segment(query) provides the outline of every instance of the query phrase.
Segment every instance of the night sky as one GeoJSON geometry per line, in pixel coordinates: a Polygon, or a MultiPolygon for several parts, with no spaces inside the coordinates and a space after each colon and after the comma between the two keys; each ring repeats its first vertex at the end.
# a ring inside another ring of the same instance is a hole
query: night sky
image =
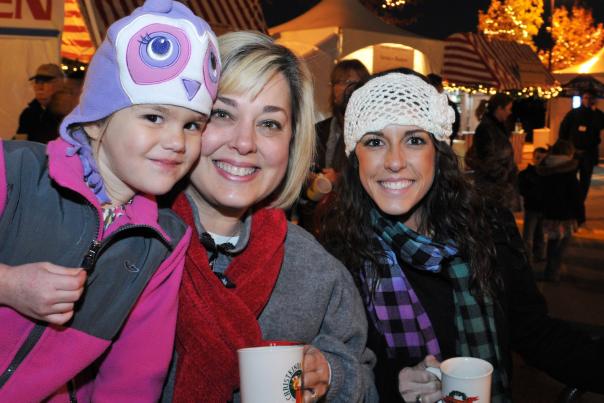
{"type": "MultiPolygon", "coordinates": [[[[475,32],[478,20],[478,9],[486,11],[491,2],[490,0],[415,0],[414,8],[416,21],[412,24],[403,28],[421,35],[434,38],[443,39],[453,33],[460,32],[475,32]]],[[[301,14],[316,4],[319,0],[262,0],[262,4],[268,26],[274,26],[289,20],[301,14]]],[[[604,0],[583,0],[579,2],[585,7],[591,8],[595,19],[599,22],[604,22],[604,0]]],[[[541,47],[547,47],[548,43],[547,35],[540,34],[536,40],[537,45],[541,47]]],[[[556,6],[573,4],[575,0],[556,0],[556,6]]],[[[545,6],[548,19],[550,0],[545,0],[545,6]]]]}

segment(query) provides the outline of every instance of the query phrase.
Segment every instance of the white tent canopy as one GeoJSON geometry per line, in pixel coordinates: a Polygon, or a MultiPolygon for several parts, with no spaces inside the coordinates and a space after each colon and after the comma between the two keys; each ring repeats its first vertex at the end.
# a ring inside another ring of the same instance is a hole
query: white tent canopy
{"type": "Polygon", "coordinates": [[[316,100],[322,113],[328,110],[327,100],[329,93],[329,74],[335,62],[358,50],[375,45],[386,44],[395,50],[391,52],[385,57],[396,58],[396,48],[408,47],[413,49],[424,57],[414,56],[415,63],[413,67],[425,73],[441,71],[443,62],[444,42],[419,36],[386,23],[369,11],[357,0],[323,0],[307,12],[285,23],[269,29],[269,33],[308,61],[315,80],[316,100]]]}
{"type": "Polygon", "coordinates": [[[560,70],[554,71],[555,77],[562,82],[566,82],[580,74],[587,74],[603,82],[604,82],[604,47],[599,52],[590,59],[580,64],[560,70]]]}

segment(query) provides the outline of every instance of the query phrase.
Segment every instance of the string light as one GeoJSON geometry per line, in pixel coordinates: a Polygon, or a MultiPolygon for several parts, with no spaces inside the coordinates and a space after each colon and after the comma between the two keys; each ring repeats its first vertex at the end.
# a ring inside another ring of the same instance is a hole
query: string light
{"type": "Polygon", "coordinates": [[[406,0],[385,0],[383,4],[382,3],[382,8],[386,9],[387,8],[397,8],[405,5],[406,4],[406,0]]]}
{"type": "Polygon", "coordinates": [[[502,92],[510,96],[523,98],[536,97],[545,99],[549,99],[557,97],[563,89],[559,86],[556,86],[544,88],[539,86],[535,87],[534,86],[526,87],[520,90],[506,90],[500,91],[495,87],[488,87],[481,85],[475,86],[466,86],[453,83],[444,82],[443,85],[444,89],[448,91],[459,91],[467,93],[471,95],[479,94],[488,95],[493,95],[498,92],[502,92]]]}
{"type": "Polygon", "coordinates": [[[61,69],[63,70],[66,75],[71,74],[73,74],[73,72],[86,72],[88,65],[78,61],[74,61],[69,59],[63,59],[63,63],[61,65],[61,69]]]}

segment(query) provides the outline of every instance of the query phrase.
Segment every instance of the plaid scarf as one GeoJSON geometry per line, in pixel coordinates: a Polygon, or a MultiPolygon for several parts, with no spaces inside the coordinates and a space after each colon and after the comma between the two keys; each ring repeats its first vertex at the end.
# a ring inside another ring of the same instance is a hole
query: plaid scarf
{"type": "MultiPolygon", "coordinates": [[[[493,304],[491,300],[485,297],[483,305],[479,304],[470,291],[470,268],[458,255],[458,251],[452,241],[444,244],[433,241],[413,231],[400,222],[388,220],[375,210],[371,210],[371,218],[373,227],[384,250],[387,260],[380,263],[387,265],[369,301],[368,309],[377,329],[383,334],[387,343],[388,356],[393,357],[401,353],[420,360],[427,354],[432,354],[442,361],[440,348],[430,320],[399,264],[418,270],[440,272],[443,268],[452,281],[455,310],[455,326],[458,334],[456,351],[458,355],[482,358],[492,363],[495,369],[493,376],[492,395],[493,402],[506,401],[505,392],[508,385],[507,376],[501,364],[501,355],[496,333],[493,304]]],[[[370,283],[366,289],[372,289],[370,283]]]]}

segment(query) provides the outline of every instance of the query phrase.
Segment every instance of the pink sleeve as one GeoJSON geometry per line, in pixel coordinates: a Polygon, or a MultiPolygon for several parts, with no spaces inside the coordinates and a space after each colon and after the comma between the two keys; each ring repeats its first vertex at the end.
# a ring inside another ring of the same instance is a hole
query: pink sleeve
{"type": "Polygon", "coordinates": [[[173,352],[179,289],[184,265],[185,254],[191,237],[191,232],[189,228],[168,259],[164,261],[145,289],[126,322],[120,334],[109,350],[100,367],[93,386],[91,401],[105,402],[114,401],[143,402],[158,401],[173,352]]]}
{"type": "Polygon", "coordinates": [[[4,151],[3,147],[4,145],[4,141],[0,140],[0,216],[2,216],[7,200],[7,189],[6,172],[6,168],[4,156],[4,151]]]}

